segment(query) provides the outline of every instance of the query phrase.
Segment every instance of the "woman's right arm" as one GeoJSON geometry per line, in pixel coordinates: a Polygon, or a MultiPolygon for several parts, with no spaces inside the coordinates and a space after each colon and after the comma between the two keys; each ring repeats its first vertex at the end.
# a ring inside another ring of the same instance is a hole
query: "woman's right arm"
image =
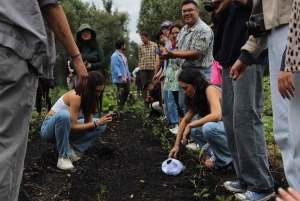
{"type": "Polygon", "coordinates": [[[78,81],[76,89],[76,92],[80,95],[82,95],[85,87],[86,87],[86,85],[88,74],[86,70],[82,61],[82,59],[79,53],[80,53],[75,43],[65,14],[60,4],[55,6],[46,6],[42,7],[42,13],[45,20],[50,27],[54,33],[56,37],[61,43],[64,47],[70,56],[73,56],[73,63],[76,71],[78,75],[78,81]]]}
{"type": "MultiPolygon", "coordinates": [[[[178,153],[181,141],[184,131],[186,127],[192,119],[195,114],[190,110],[189,110],[180,123],[178,131],[176,138],[175,144],[173,148],[170,152],[168,157],[171,158],[172,158],[173,154],[176,158],[177,153],[178,153]]],[[[183,145],[187,144],[186,143],[186,138],[184,138],[183,141],[183,145]]]]}
{"type": "Polygon", "coordinates": [[[160,64],[160,59],[158,54],[156,54],[155,61],[155,74],[157,74],[159,70],[160,64]]]}
{"type": "Polygon", "coordinates": [[[71,92],[67,97],[68,101],[70,105],[70,110],[69,110],[71,117],[72,120],[71,125],[71,133],[75,133],[85,131],[90,131],[94,130],[97,124],[101,126],[102,125],[106,124],[112,121],[112,119],[111,114],[108,114],[99,119],[98,120],[97,122],[93,122],[92,118],[92,114],[87,117],[85,117],[85,123],[83,124],[77,124],[78,116],[80,108],[81,101],[81,97],[71,92]]]}

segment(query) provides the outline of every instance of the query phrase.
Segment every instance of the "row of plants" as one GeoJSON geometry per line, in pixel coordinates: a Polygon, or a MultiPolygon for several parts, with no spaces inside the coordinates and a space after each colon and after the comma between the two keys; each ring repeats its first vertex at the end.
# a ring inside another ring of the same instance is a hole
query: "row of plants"
{"type": "MultiPolygon", "coordinates": [[[[127,102],[124,108],[124,110],[135,118],[139,118],[143,119],[145,125],[151,129],[154,137],[156,139],[161,143],[162,149],[168,152],[173,148],[175,138],[174,135],[170,134],[168,124],[161,118],[154,119],[152,118],[146,118],[146,115],[149,111],[145,109],[142,100],[141,102],[136,94],[135,96],[136,86],[132,85],[130,94],[127,102]]],[[[270,82],[269,77],[264,77],[265,102],[262,116],[264,121],[266,139],[269,151],[273,156],[273,161],[281,158],[280,150],[278,148],[274,139],[273,130],[273,122],[271,101],[270,88],[269,82],[270,82]]],[[[207,188],[200,189],[199,184],[205,180],[203,176],[203,170],[204,168],[198,156],[200,151],[198,148],[197,153],[188,149],[180,158],[185,158],[184,160],[195,165],[199,172],[193,174],[189,177],[195,188],[195,192],[194,195],[197,199],[202,200],[206,198],[210,195],[207,188]]],[[[107,112],[110,104],[116,105],[117,101],[117,91],[116,86],[112,85],[106,86],[103,98],[103,109],[104,113],[107,112]]],[[[45,106],[42,110],[42,114],[38,115],[34,109],[34,111],[31,119],[30,128],[30,133],[29,142],[31,139],[31,135],[39,129],[47,113],[45,106]]],[[[68,91],[62,87],[56,87],[50,92],[52,103],[55,103],[60,96],[68,91]]],[[[232,196],[216,195],[216,199],[219,201],[224,201],[231,200],[232,196]]],[[[100,196],[104,193],[110,193],[106,186],[102,186],[100,194],[98,196],[98,200],[102,200],[100,196]]],[[[115,112],[120,112],[116,110],[115,112]]]]}

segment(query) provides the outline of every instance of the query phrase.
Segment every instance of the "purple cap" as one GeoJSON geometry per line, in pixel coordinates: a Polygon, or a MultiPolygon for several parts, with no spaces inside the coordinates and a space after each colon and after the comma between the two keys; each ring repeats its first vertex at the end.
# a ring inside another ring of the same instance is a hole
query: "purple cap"
{"type": "Polygon", "coordinates": [[[161,25],[161,27],[169,27],[173,25],[174,24],[170,21],[164,21],[161,25]]]}

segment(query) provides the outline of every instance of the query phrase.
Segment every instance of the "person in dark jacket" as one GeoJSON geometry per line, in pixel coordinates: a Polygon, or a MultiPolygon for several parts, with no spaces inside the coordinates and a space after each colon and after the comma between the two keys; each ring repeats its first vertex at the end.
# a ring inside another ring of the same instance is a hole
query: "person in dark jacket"
{"type": "MultiPolygon", "coordinates": [[[[102,68],[104,68],[104,56],[103,51],[96,39],[96,33],[91,27],[89,24],[81,24],[76,35],[76,43],[78,48],[80,52],[84,63],[88,72],[93,71],[98,71],[102,68]]],[[[77,76],[75,76],[75,88],[77,84],[77,76]]]]}
{"type": "Polygon", "coordinates": [[[251,14],[253,1],[249,0],[240,1],[234,0],[216,0],[212,2],[220,4],[213,13],[213,22],[216,27],[216,33],[214,39],[213,55],[216,61],[218,61],[223,68],[222,77],[222,89],[223,93],[222,108],[222,118],[224,123],[228,145],[231,153],[238,181],[226,181],[223,186],[229,190],[236,193],[236,200],[267,200],[274,192],[274,182],[271,174],[269,168],[264,130],[264,126],[261,115],[264,102],[263,77],[264,65],[268,63],[267,51],[263,52],[252,64],[247,70],[243,78],[234,82],[231,78],[229,73],[232,67],[241,54],[240,49],[245,44],[248,39],[246,22],[248,21],[251,14]]]}
{"type": "Polygon", "coordinates": [[[144,85],[143,89],[144,89],[149,92],[149,96],[146,97],[146,101],[147,103],[151,103],[151,107],[152,109],[149,115],[156,114],[154,115],[160,116],[164,115],[163,107],[162,105],[161,92],[161,88],[160,83],[155,84],[151,81],[147,81],[144,85]]]}

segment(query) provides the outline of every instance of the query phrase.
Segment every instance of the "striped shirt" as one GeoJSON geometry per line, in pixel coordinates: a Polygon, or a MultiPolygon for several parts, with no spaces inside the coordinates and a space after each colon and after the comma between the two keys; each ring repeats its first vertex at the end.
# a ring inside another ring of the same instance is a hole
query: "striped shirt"
{"type": "Polygon", "coordinates": [[[149,47],[144,44],[140,45],[138,49],[138,56],[140,64],[140,70],[154,70],[155,68],[155,63],[156,51],[158,48],[157,44],[153,42],[150,41],[149,47]]]}

